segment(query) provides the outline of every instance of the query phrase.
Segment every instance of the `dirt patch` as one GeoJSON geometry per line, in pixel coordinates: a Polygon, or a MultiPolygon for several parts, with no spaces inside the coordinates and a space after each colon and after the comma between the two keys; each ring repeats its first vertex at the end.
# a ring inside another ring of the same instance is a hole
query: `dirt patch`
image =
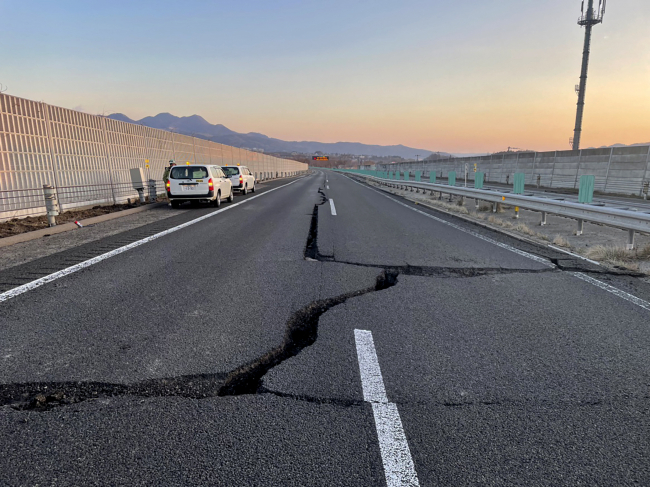
{"type": "MultiPolygon", "coordinates": [[[[48,226],[47,218],[44,214],[43,216],[29,217],[9,220],[5,222],[0,223],[0,238],[7,237],[49,227],[48,226]]],[[[56,217],[57,224],[61,224],[90,218],[136,207],[141,205],[137,205],[119,204],[121,205],[97,206],[89,209],[65,211],[56,217]]]]}

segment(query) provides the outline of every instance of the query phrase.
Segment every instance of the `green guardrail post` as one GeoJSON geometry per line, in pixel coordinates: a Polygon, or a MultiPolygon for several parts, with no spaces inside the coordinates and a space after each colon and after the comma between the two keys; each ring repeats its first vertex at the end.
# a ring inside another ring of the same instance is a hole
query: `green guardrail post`
{"type": "Polygon", "coordinates": [[[415,171],[415,180],[416,182],[420,182],[421,181],[421,177],[422,173],[421,171],[415,171]]]}
{"type": "Polygon", "coordinates": [[[456,172],[454,171],[450,171],[448,174],[448,185],[453,186],[457,185],[456,184],[456,172]]]}
{"type": "Polygon", "coordinates": [[[475,173],[474,184],[474,188],[477,189],[482,189],[484,184],[484,173],[482,172],[477,172],[475,173]]]}
{"type": "Polygon", "coordinates": [[[525,174],[523,173],[515,173],[514,175],[513,190],[513,194],[523,194],[524,192],[525,180],[525,174]]]}
{"type": "Polygon", "coordinates": [[[436,182],[436,172],[434,171],[430,171],[429,176],[429,182],[435,184],[436,182]]]}
{"type": "Polygon", "coordinates": [[[595,175],[582,175],[580,178],[579,192],[579,196],[578,201],[581,203],[592,203],[595,183],[595,175]]]}

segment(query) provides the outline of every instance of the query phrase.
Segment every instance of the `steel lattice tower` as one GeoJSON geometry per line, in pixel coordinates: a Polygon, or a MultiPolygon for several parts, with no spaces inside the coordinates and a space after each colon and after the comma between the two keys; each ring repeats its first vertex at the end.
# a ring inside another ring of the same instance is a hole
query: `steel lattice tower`
{"type": "Polygon", "coordinates": [[[578,96],[576,120],[572,145],[573,150],[579,150],[582,127],[582,123],[585,99],[588,67],[590,51],[591,35],[593,26],[602,22],[605,11],[605,4],[606,0],[599,0],[599,5],[597,11],[593,8],[594,0],[588,0],[588,4],[587,11],[584,10],[584,0],[582,1],[582,14],[578,21],[578,25],[585,27],[585,35],[580,82],[576,89],[578,96]]]}

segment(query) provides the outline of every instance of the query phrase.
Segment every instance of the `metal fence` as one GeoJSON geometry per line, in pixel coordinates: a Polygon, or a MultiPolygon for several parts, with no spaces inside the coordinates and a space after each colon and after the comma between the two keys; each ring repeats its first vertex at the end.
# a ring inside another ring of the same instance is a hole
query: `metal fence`
{"type": "Polygon", "coordinates": [[[131,185],[129,169],[140,167],[144,169],[146,178],[156,180],[160,186],[164,169],[172,159],[179,163],[246,165],[259,181],[292,175],[308,170],[306,164],[233,147],[193,137],[115,120],[6,95],[0,93],[0,221],[18,217],[45,214],[42,185],[49,184],[55,187],[61,210],[123,202],[138,195],[131,185]]]}
{"type": "Polygon", "coordinates": [[[393,164],[382,164],[377,166],[378,170],[407,172],[423,171],[428,179],[428,173],[433,170],[438,178],[446,179],[449,172],[455,171],[458,178],[464,178],[465,165],[467,165],[469,180],[473,181],[475,163],[477,171],[485,173],[485,182],[498,183],[512,183],[514,173],[525,173],[525,185],[552,188],[577,188],[581,175],[595,175],[595,191],[610,193],[641,195],[646,182],[650,180],[650,146],[623,147],[545,152],[521,152],[475,157],[441,159],[434,161],[405,162],[393,164]]]}

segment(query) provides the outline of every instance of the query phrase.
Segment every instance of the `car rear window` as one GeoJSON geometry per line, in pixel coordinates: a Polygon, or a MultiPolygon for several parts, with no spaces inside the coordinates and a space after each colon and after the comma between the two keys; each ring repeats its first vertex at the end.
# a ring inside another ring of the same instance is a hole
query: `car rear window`
{"type": "Polygon", "coordinates": [[[200,179],[208,177],[208,172],[205,167],[191,166],[177,166],[172,168],[170,175],[170,179],[200,179]]]}
{"type": "Polygon", "coordinates": [[[223,172],[225,173],[226,177],[228,177],[239,174],[239,168],[235,167],[222,167],[223,172]]]}

